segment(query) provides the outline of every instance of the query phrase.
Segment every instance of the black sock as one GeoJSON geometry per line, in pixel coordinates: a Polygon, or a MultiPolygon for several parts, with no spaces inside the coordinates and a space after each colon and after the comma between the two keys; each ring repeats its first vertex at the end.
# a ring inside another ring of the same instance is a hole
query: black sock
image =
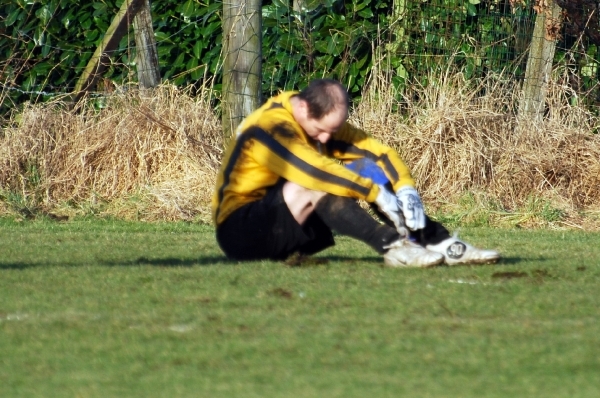
{"type": "Polygon", "coordinates": [[[425,246],[429,244],[433,245],[437,244],[452,236],[447,229],[440,223],[432,220],[427,216],[425,227],[421,230],[411,233],[411,237],[415,239],[417,242],[423,246],[425,246]]]}
{"type": "Polygon", "coordinates": [[[318,202],[315,208],[315,212],[327,226],[338,233],[352,237],[366,243],[375,249],[378,253],[382,254],[388,251],[383,248],[399,238],[399,233],[393,228],[387,225],[379,223],[352,198],[338,196],[327,194],[318,202]]]}

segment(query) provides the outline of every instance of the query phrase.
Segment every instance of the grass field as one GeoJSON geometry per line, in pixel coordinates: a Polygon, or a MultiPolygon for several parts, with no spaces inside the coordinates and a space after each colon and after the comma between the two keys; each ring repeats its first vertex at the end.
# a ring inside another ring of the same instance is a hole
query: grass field
{"type": "Polygon", "coordinates": [[[182,223],[132,223],[98,220],[65,222],[0,220],[0,397],[596,397],[600,396],[600,234],[571,231],[464,229],[460,235],[472,243],[500,250],[506,258],[498,265],[428,269],[382,269],[380,258],[362,243],[339,237],[337,246],[318,255],[318,261],[297,268],[278,262],[236,263],[224,258],[214,240],[212,227],[182,223]]]}

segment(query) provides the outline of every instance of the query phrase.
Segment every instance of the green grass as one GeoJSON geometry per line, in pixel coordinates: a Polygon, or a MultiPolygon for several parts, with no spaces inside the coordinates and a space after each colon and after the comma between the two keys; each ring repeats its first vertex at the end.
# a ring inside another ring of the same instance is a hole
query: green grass
{"type": "Polygon", "coordinates": [[[43,221],[16,222],[6,219],[0,220],[0,397],[512,397],[600,397],[600,233],[475,228],[462,230],[462,236],[472,243],[501,250],[506,259],[498,265],[417,270],[381,269],[381,259],[363,244],[339,237],[337,246],[318,255],[326,264],[293,268],[277,262],[236,263],[226,260],[217,248],[211,227],[180,223],[147,224],[97,220],[62,223],[43,221]]]}

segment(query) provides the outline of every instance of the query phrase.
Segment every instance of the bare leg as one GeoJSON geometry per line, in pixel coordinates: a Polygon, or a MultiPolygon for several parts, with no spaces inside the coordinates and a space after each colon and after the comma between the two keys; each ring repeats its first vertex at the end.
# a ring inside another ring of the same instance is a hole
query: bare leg
{"type": "Polygon", "coordinates": [[[282,192],[284,200],[286,203],[296,221],[302,226],[306,220],[313,212],[318,201],[327,194],[324,192],[310,190],[288,181],[284,184],[282,192]]]}

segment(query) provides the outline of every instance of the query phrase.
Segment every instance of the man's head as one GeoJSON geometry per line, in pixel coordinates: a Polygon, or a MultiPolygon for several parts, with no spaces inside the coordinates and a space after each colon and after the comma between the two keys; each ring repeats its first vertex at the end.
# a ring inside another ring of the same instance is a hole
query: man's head
{"type": "Polygon", "coordinates": [[[329,79],[318,79],[311,82],[308,87],[301,91],[296,97],[296,105],[294,108],[294,117],[301,126],[310,137],[322,143],[326,143],[333,133],[337,131],[347,119],[349,104],[349,99],[347,91],[339,82],[329,79]]]}

